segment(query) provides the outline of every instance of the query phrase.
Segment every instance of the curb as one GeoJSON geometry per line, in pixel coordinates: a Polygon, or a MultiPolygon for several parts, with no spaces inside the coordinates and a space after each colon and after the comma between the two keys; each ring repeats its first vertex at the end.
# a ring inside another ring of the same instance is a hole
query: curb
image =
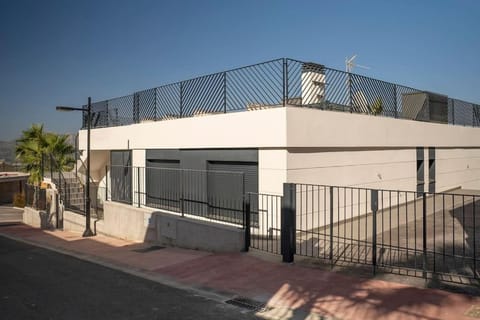
{"type": "MultiPolygon", "coordinates": [[[[27,239],[0,232],[0,236],[36,247],[51,251],[95,264],[118,271],[167,286],[189,292],[194,295],[199,296],[214,301],[218,303],[227,304],[226,301],[237,298],[239,295],[231,292],[220,292],[210,288],[190,286],[179,282],[167,276],[149,270],[134,268],[129,266],[111,262],[100,257],[83,253],[76,252],[53,246],[35,242],[27,239]]],[[[294,310],[279,306],[269,307],[264,310],[250,311],[237,306],[240,312],[247,313],[251,312],[257,317],[261,319],[272,320],[293,320],[297,319],[322,320],[341,320],[337,318],[327,317],[302,310],[294,310]],[[294,317],[291,317],[293,313],[296,313],[294,317]]],[[[259,301],[265,304],[268,301],[259,301]]]]}
{"type": "Polygon", "coordinates": [[[195,295],[199,295],[203,297],[214,301],[223,303],[227,300],[231,299],[236,295],[228,293],[220,293],[213,290],[206,290],[186,285],[174,280],[169,277],[143,269],[139,269],[116,263],[113,263],[96,256],[76,252],[27,240],[23,238],[14,236],[0,232],[0,236],[36,247],[73,257],[77,259],[85,261],[118,271],[126,273],[137,277],[156,282],[160,284],[182,290],[189,291],[195,295]]]}

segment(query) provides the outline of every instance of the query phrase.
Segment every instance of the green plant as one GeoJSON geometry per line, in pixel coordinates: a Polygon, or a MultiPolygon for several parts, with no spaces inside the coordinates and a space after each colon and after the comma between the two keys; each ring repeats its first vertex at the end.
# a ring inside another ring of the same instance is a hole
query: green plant
{"type": "Polygon", "coordinates": [[[371,111],[373,115],[377,115],[382,113],[383,109],[383,102],[381,98],[377,98],[374,102],[371,107],[371,111]]]}
{"type": "Polygon", "coordinates": [[[26,203],[25,194],[23,193],[18,192],[14,194],[13,199],[13,205],[16,207],[22,208],[25,207],[26,203]]]}
{"type": "Polygon", "coordinates": [[[39,185],[43,178],[41,175],[42,165],[44,170],[49,170],[50,161],[48,161],[48,156],[51,155],[55,158],[61,170],[69,170],[73,167],[74,160],[71,155],[74,151],[74,147],[68,143],[68,136],[44,132],[43,125],[33,124],[29,129],[22,131],[22,136],[17,140],[15,149],[16,157],[22,164],[23,170],[30,173],[29,184],[39,185]]]}

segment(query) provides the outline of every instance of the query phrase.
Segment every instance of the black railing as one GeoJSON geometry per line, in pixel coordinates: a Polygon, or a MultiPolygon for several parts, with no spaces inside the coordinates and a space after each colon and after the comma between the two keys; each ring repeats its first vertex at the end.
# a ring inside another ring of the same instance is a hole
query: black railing
{"type": "MultiPolygon", "coordinates": [[[[44,175],[50,178],[55,185],[59,195],[59,198],[65,209],[76,213],[84,215],[86,203],[85,181],[79,178],[80,170],[78,170],[78,159],[83,167],[84,165],[79,157],[71,169],[66,171],[64,168],[53,155],[48,154],[44,154],[42,158],[42,171],[44,175]]],[[[99,199],[99,191],[100,189],[97,183],[96,184],[90,176],[90,192],[92,215],[94,218],[103,219],[103,208],[99,199]]]]}
{"type": "Polygon", "coordinates": [[[25,206],[30,207],[37,210],[46,210],[47,208],[46,189],[33,185],[29,184],[25,184],[25,206]]]}
{"type": "Polygon", "coordinates": [[[480,196],[450,193],[421,193],[405,191],[379,190],[363,188],[299,184],[294,184],[295,195],[294,208],[296,220],[294,224],[296,245],[295,254],[328,260],[332,266],[341,263],[372,265],[374,272],[380,270],[429,278],[441,275],[443,280],[456,282],[471,278],[477,279],[479,258],[477,246],[479,239],[476,215],[479,209],[480,196]]]}
{"type": "Polygon", "coordinates": [[[186,217],[197,217],[211,221],[219,221],[241,226],[245,226],[244,201],[244,175],[240,172],[213,171],[181,169],[121,166],[114,165],[106,168],[107,176],[107,200],[129,204],[139,207],[144,206],[174,212],[186,217]]]}
{"type": "MultiPolygon", "coordinates": [[[[324,65],[283,58],[248,66],[136,92],[130,95],[92,103],[92,127],[97,128],[132,124],[147,121],[156,121],[199,116],[210,114],[252,110],[289,105],[382,116],[388,117],[476,127],[480,125],[480,105],[466,102],[412,88],[326,67],[324,65]]],[[[83,127],[86,128],[86,118],[83,118],[83,127]]]]}
{"type": "Polygon", "coordinates": [[[281,254],[280,236],[281,226],[281,212],[282,196],[256,193],[247,193],[245,198],[246,200],[246,217],[248,217],[247,225],[250,225],[249,232],[246,236],[249,237],[246,247],[252,248],[276,254],[281,254]]]}

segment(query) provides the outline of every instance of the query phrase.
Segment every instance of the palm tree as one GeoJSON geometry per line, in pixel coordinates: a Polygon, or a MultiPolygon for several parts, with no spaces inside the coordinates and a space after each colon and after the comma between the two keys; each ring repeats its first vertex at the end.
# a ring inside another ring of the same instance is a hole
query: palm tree
{"type": "Polygon", "coordinates": [[[43,129],[43,125],[34,124],[28,129],[23,131],[21,138],[16,141],[16,157],[22,164],[24,171],[30,173],[29,182],[36,185],[40,184],[42,180],[42,166],[47,169],[50,162],[42,163],[46,156],[52,155],[55,158],[60,171],[71,170],[74,160],[72,156],[75,147],[68,143],[68,135],[60,135],[53,133],[45,133],[43,129]]]}
{"type": "Polygon", "coordinates": [[[43,125],[33,124],[29,129],[22,131],[22,137],[16,141],[16,147],[15,149],[16,157],[22,164],[22,169],[27,172],[30,173],[29,182],[33,184],[39,184],[42,178],[41,176],[42,156],[44,148],[46,143],[44,137],[43,125]]]}
{"type": "Polygon", "coordinates": [[[56,161],[59,170],[64,171],[68,171],[72,170],[74,162],[75,161],[73,156],[75,149],[73,145],[68,142],[69,136],[65,135],[50,133],[45,134],[46,146],[46,153],[52,155],[56,161]]]}

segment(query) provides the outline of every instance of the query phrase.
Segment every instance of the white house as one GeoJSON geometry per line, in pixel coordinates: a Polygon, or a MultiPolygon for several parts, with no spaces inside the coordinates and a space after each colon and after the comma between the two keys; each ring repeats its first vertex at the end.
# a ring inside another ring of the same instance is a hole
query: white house
{"type": "MultiPolygon", "coordinates": [[[[141,206],[144,214],[151,207],[168,210],[171,203],[148,201],[165,197],[157,192],[161,187],[173,194],[168,201],[186,203],[185,188],[198,195],[192,201],[205,200],[208,207],[211,195],[221,194],[225,201],[237,199],[228,194],[255,193],[281,195],[284,182],[365,187],[383,189],[438,192],[459,188],[480,190],[480,106],[439,95],[328,68],[322,65],[287,59],[280,59],[147,90],[123,97],[95,103],[92,107],[94,114],[91,133],[91,150],[92,178],[108,189],[109,199],[127,202],[123,207],[141,206]],[[176,173],[161,177],[160,170],[167,172],[223,172],[234,172],[229,177],[203,178],[186,186],[187,180],[176,173]],[[181,186],[171,187],[174,179],[183,181],[181,186]],[[165,182],[155,185],[155,177],[165,182]],[[202,191],[191,190],[193,184],[202,191]],[[180,187],[182,196],[176,195],[180,187]]],[[[106,201],[104,224],[113,223],[118,224],[120,220],[109,220],[109,207],[119,205],[106,201]]],[[[83,128],[79,133],[79,150],[85,150],[87,131],[83,128]]],[[[145,236],[145,230],[130,236],[139,239],[145,236]]],[[[145,223],[143,216],[137,220],[140,230],[145,223]]]]}

